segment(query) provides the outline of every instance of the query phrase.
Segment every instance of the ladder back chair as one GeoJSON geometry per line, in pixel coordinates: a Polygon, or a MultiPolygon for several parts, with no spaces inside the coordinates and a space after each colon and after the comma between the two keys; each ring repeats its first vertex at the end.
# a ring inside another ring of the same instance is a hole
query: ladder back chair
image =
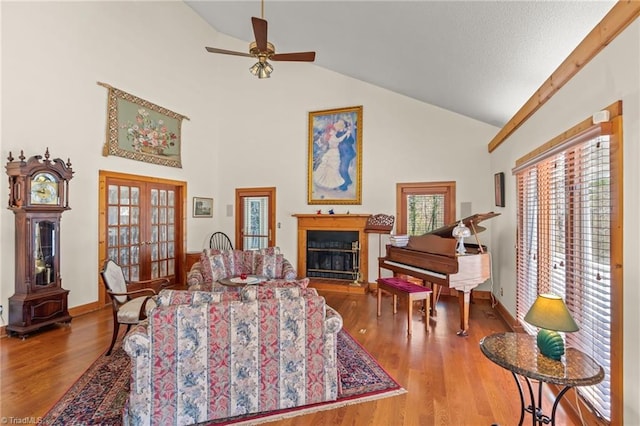
{"type": "Polygon", "coordinates": [[[108,259],[105,263],[101,272],[101,276],[107,293],[111,297],[112,304],[114,328],[111,343],[106,355],[110,355],[117,338],[121,324],[127,325],[127,333],[132,325],[138,324],[142,320],[146,318],[146,305],[149,299],[157,293],[153,287],[159,289],[163,288],[169,284],[169,279],[165,278],[150,280],[132,282],[128,282],[125,278],[122,268],[112,260],[108,259]],[[132,290],[130,287],[137,288],[132,290]]]}

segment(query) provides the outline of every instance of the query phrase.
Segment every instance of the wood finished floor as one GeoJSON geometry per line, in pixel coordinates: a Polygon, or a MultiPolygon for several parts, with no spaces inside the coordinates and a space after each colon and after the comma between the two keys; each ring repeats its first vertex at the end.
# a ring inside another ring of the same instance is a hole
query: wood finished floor
{"type": "MultiPolygon", "coordinates": [[[[508,330],[506,324],[496,315],[487,301],[475,301],[471,308],[469,337],[456,337],[459,322],[457,299],[445,297],[439,301],[437,319],[430,320],[430,333],[426,335],[418,308],[414,310],[412,337],[406,336],[406,307],[400,306],[394,318],[389,295],[384,297],[381,317],[376,317],[376,299],[374,294],[343,294],[322,292],[328,303],[343,315],[344,326],[408,392],[402,395],[271,423],[281,425],[457,425],[493,425],[509,426],[517,424],[520,409],[516,386],[511,374],[486,359],[479,349],[478,341],[485,335],[508,330]]],[[[46,413],[63,394],[108,347],[112,329],[110,308],[74,318],[70,326],[58,325],[22,340],[14,337],[0,339],[0,416],[7,418],[39,417],[46,413]]],[[[560,407],[557,419],[557,425],[576,425],[560,407]]],[[[551,407],[548,397],[544,408],[551,407]]],[[[565,397],[573,397],[572,391],[565,397]]],[[[532,421],[525,418],[526,425],[532,421]]]]}

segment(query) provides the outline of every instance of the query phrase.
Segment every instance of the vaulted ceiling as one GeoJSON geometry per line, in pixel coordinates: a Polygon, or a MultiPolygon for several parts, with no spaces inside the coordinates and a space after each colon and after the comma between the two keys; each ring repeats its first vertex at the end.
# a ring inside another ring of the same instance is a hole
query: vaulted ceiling
{"type": "MultiPolygon", "coordinates": [[[[268,38],[276,47],[276,52],[316,51],[316,65],[499,127],[503,126],[587,35],[615,4],[614,0],[585,1],[350,1],[330,0],[318,1],[304,0],[270,1],[264,2],[264,17],[268,22],[268,38]]],[[[261,1],[185,1],[188,5],[217,31],[249,43],[254,40],[250,17],[261,17],[261,1]]],[[[287,62],[275,62],[272,78],[278,78],[277,68],[287,67],[287,62]]],[[[233,46],[215,45],[212,40],[210,46],[233,50],[233,46]]],[[[247,59],[247,68],[239,68],[237,72],[247,72],[252,59],[247,59]]]]}

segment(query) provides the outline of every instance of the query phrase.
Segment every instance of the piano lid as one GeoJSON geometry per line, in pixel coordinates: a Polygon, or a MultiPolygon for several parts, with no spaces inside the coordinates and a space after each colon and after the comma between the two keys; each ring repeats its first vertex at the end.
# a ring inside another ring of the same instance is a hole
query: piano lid
{"type": "MultiPolygon", "coordinates": [[[[463,219],[462,220],[466,227],[470,229],[473,235],[484,230],[486,228],[479,227],[478,224],[483,221],[494,217],[500,215],[500,213],[490,212],[486,213],[481,213],[470,216],[463,219]]],[[[452,234],[453,230],[458,224],[460,221],[458,220],[452,224],[441,227],[426,234],[434,234],[446,238],[453,238],[452,234]]]]}

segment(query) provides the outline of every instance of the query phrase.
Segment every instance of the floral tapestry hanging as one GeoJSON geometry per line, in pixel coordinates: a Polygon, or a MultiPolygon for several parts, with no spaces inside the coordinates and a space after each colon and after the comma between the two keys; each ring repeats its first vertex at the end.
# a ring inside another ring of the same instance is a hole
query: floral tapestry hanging
{"type": "Polygon", "coordinates": [[[109,89],[108,100],[107,131],[107,138],[103,150],[103,156],[113,155],[149,163],[181,168],[181,124],[183,119],[189,118],[142,99],[104,83],[97,83],[109,89]]]}

